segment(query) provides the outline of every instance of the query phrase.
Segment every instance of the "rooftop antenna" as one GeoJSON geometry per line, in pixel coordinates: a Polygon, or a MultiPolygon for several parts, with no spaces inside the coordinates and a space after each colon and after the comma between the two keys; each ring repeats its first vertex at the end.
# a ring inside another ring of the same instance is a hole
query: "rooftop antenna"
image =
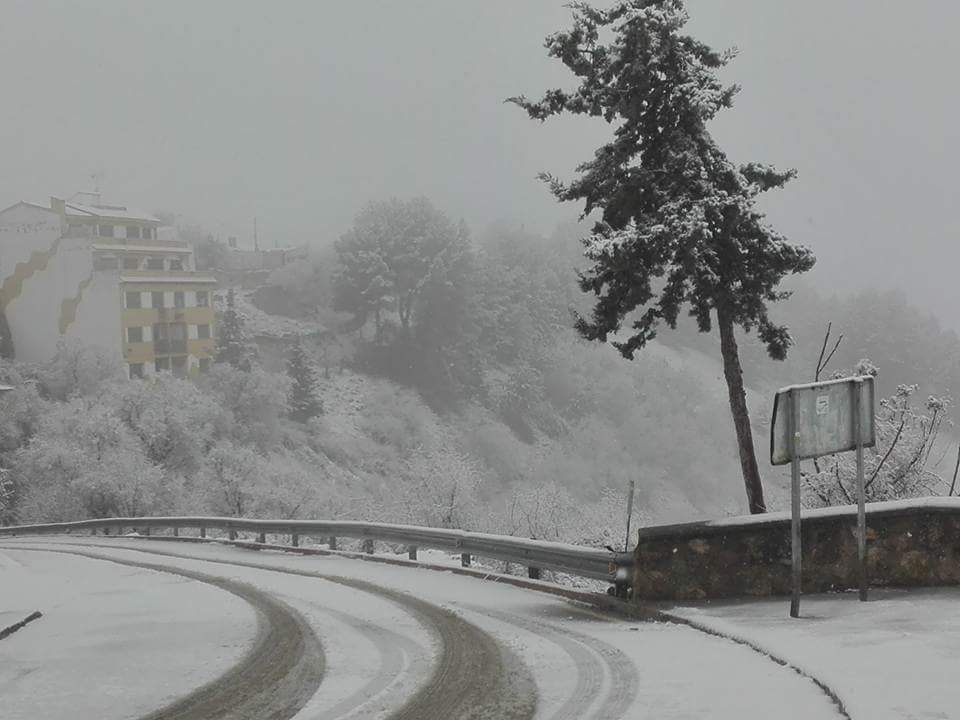
{"type": "Polygon", "coordinates": [[[95,171],[89,175],[93,182],[94,187],[93,192],[95,196],[98,203],[100,202],[101,198],[101,192],[100,185],[103,178],[103,171],[95,171]]]}

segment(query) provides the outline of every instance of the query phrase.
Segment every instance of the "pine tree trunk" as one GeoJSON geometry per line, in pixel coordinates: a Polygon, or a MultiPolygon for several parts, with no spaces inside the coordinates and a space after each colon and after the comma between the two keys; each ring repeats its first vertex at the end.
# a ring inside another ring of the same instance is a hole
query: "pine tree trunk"
{"type": "Polygon", "coordinates": [[[766,513],[763,490],[753,442],[751,425],[749,417],[737,344],[734,335],[734,326],[732,317],[722,308],[718,308],[718,321],[725,379],[728,387],[729,401],[735,428],[743,477],[745,485],[750,514],[766,513]]]}

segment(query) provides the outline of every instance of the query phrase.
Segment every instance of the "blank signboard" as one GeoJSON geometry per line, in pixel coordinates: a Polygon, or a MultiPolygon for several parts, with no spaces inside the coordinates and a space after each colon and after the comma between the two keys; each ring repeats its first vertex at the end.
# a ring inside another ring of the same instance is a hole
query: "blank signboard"
{"type": "Polygon", "coordinates": [[[790,392],[798,404],[797,431],[797,456],[800,460],[856,449],[853,418],[854,394],[862,386],[861,407],[861,437],[864,448],[875,445],[875,431],[874,416],[875,406],[873,377],[866,376],[783,388],[775,396],[771,437],[771,464],[778,465],[789,463],[792,459],[789,432],[790,392]]]}

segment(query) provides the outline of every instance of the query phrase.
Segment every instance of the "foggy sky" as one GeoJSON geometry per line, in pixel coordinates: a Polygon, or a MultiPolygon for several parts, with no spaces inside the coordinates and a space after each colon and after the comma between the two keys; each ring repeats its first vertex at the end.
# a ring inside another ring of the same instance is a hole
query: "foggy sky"
{"type": "MultiPolygon", "coordinates": [[[[507,220],[544,233],[579,209],[558,205],[534,175],[544,169],[565,178],[610,132],[602,122],[567,118],[536,124],[503,98],[571,84],[564,67],[544,55],[543,36],[568,25],[569,12],[554,0],[419,0],[328,2],[257,2],[168,0],[164,2],[7,0],[1,3],[0,56],[5,91],[0,106],[0,206],[92,188],[91,172],[100,172],[104,199],[150,210],[169,210],[223,235],[236,234],[248,242],[256,214],[263,244],[331,241],[346,229],[357,210],[369,199],[423,194],[477,230],[493,220],[507,220]]],[[[735,107],[716,121],[713,131],[732,157],[798,168],[800,177],[766,203],[771,221],[794,240],[812,246],[820,259],[810,278],[820,288],[898,287],[950,326],[960,328],[952,310],[960,296],[953,279],[956,260],[958,135],[955,67],[960,6],[943,0],[907,3],[882,0],[809,0],[804,2],[690,0],[691,33],[718,47],[737,45],[741,53],[724,75],[744,87],[735,107]]]]}

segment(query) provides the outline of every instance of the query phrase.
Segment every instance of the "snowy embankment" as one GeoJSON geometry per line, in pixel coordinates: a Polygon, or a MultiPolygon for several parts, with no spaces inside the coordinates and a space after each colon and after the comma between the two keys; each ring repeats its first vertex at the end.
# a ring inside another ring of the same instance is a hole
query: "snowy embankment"
{"type": "Polygon", "coordinates": [[[38,609],[44,616],[0,642],[0,716],[5,720],[44,720],[95,718],[102,720],[140,716],[158,708],[222,674],[239,661],[253,641],[257,628],[255,612],[239,598],[213,586],[182,577],[71,556],[26,551],[5,547],[0,549],[0,626],[7,627],[38,609]]]}
{"type": "Polygon", "coordinates": [[[957,612],[960,588],[871,590],[868,603],[860,603],[856,593],[803,595],[799,620],[788,616],[789,599],[719,603],[674,609],[670,612],[723,634],[743,640],[784,659],[830,686],[840,697],[851,717],[873,720],[905,720],[909,718],[960,718],[960,684],[955,680],[960,663],[960,617],[957,612]]]}

